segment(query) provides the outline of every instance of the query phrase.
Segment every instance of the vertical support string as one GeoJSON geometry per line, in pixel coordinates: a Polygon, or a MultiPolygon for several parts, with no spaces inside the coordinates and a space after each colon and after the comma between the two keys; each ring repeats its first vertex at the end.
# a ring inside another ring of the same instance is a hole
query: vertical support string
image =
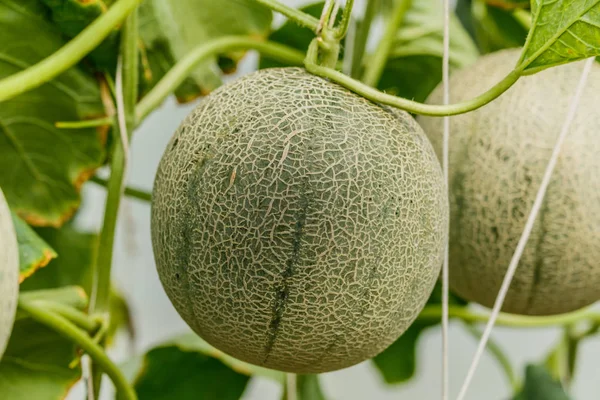
{"type": "Polygon", "coordinates": [[[559,156],[560,150],[572,123],[575,117],[578,106],[590,72],[594,62],[594,58],[590,58],[586,62],[582,72],[581,77],[572,100],[565,120],[556,142],[550,159],[547,166],[539,189],[530,213],[514,254],[512,258],[497,297],[491,314],[459,394],[456,400],[463,400],[465,396],[491,333],[502,306],[517,267],[544,199],[551,178],[559,156]]]}
{"type": "MultiPolygon", "coordinates": [[[[449,244],[446,240],[444,251],[444,259],[442,269],[442,391],[441,395],[443,400],[448,400],[449,396],[449,342],[448,338],[449,302],[449,244]]],[[[443,0],[443,19],[444,23],[443,32],[443,51],[442,70],[443,92],[443,105],[449,104],[449,59],[450,37],[449,23],[450,23],[450,0],[443,0]]],[[[449,191],[449,153],[450,117],[446,115],[443,119],[443,157],[442,164],[447,193],[449,191]]],[[[447,228],[449,230],[449,223],[447,228]]]]}

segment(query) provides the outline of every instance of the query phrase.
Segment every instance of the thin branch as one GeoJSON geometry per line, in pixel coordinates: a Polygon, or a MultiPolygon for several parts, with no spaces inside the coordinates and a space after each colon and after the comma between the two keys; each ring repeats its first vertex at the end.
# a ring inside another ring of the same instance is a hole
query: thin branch
{"type": "Polygon", "coordinates": [[[287,399],[285,400],[297,400],[297,375],[293,373],[286,373],[286,389],[287,399]]]}
{"type": "Polygon", "coordinates": [[[548,186],[558,159],[562,145],[573,121],[575,117],[578,106],[590,72],[595,59],[591,57],[586,63],[566,118],[556,142],[550,159],[545,171],[540,187],[538,191],[532,208],[514,254],[509,265],[495,302],[493,309],[470,367],[460,392],[456,400],[463,400],[478,365],[480,359],[500,311],[522,254],[526,245],[539,211],[542,205],[545,195],[548,186]]]}
{"type": "Polygon", "coordinates": [[[400,25],[406,13],[411,6],[413,0],[398,0],[393,11],[392,17],[388,22],[383,35],[379,42],[378,46],[375,51],[366,67],[362,80],[367,86],[376,87],[379,82],[395,40],[400,25]]]}
{"type": "MultiPolygon", "coordinates": [[[[125,186],[124,193],[127,196],[132,197],[145,202],[150,202],[152,197],[151,193],[139,189],[125,186]]],[[[109,184],[109,181],[103,178],[96,176],[90,177],[90,181],[106,188],[109,184]]]]}
{"type": "Polygon", "coordinates": [[[316,31],[318,24],[318,20],[314,17],[308,14],[304,13],[300,11],[295,8],[288,6],[276,0],[254,0],[254,1],[267,7],[286,16],[291,20],[302,26],[307,27],[314,31],[316,31]]]}
{"type": "Polygon", "coordinates": [[[0,80],[0,102],[6,100],[35,88],[51,80],[80,61],[103,41],[128,15],[138,4],[141,0],[119,0],[105,13],[94,21],[79,34],[56,52],[34,65],[13,75],[0,80]]]}

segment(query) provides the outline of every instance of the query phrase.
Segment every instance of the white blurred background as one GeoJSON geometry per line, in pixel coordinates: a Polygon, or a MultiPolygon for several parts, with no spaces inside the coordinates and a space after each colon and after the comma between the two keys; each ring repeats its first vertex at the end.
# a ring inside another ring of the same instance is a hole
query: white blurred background
{"type": "MultiPolygon", "coordinates": [[[[165,295],[156,273],[150,238],[150,205],[126,198],[121,209],[116,242],[113,279],[124,294],[132,309],[137,336],[134,352],[140,353],[178,334],[188,332],[189,328],[180,318],[165,295]]],[[[417,344],[417,376],[408,383],[398,386],[386,386],[378,373],[369,361],[344,370],[322,375],[322,384],[330,400],[342,400],[441,399],[441,332],[439,327],[426,330],[417,344]]],[[[167,142],[182,120],[198,104],[177,105],[171,97],[163,106],[148,117],[134,135],[128,180],[130,185],[151,190],[156,169],[167,142]]],[[[560,333],[559,329],[510,329],[501,327],[494,330],[493,337],[507,352],[518,374],[522,376],[525,363],[541,361],[550,347],[558,341],[560,333]]],[[[586,341],[581,345],[572,395],[578,400],[600,399],[600,336],[586,341]]],[[[493,358],[486,354],[482,359],[467,396],[468,400],[507,400],[512,396],[506,379],[493,358]]],[[[457,395],[477,345],[475,341],[456,320],[450,324],[450,377],[451,399],[457,395]]],[[[84,208],[77,222],[82,228],[98,230],[101,225],[106,191],[92,184],[84,186],[84,208]]],[[[275,400],[281,397],[280,387],[268,380],[256,379],[251,381],[243,400],[275,400]]],[[[255,68],[257,56],[250,53],[244,60],[236,76],[247,73],[255,68]]],[[[130,349],[123,340],[111,353],[118,360],[126,360],[130,355],[130,349]]],[[[83,399],[82,387],[75,387],[69,399],[83,399]]],[[[311,3],[303,0],[286,0],[285,3],[296,6],[311,3]]],[[[355,8],[358,13],[364,8],[364,1],[357,0],[355,8]]],[[[107,388],[104,398],[112,399],[111,389],[107,388]]],[[[278,15],[275,23],[281,23],[282,19],[278,15]]],[[[376,33],[382,27],[376,24],[376,33]]]]}

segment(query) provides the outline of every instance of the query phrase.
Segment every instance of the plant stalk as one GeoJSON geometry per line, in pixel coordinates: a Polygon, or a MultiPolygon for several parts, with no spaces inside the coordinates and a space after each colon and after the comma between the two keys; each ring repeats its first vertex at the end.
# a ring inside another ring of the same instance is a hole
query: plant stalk
{"type": "MultiPolygon", "coordinates": [[[[124,190],[124,195],[146,202],[151,202],[151,193],[144,191],[140,189],[129,187],[126,186],[124,190]]],[[[104,179],[97,176],[90,177],[90,181],[104,187],[108,187],[109,183],[109,180],[104,179]]]]}
{"type": "Polygon", "coordinates": [[[116,389],[124,400],[137,400],[137,396],[134,390],[117,366],[108,357],[100,346],[99,346],[85,333],[63,317],[50,310],[45,309],[33,302],[28,301],[21,298],[18,303],[18,307],[23,311],[30,315],[32,319],[52,329],[64,337],[75,343],[83,349],[107,374],[111,379],[116,389]]]}
{"type": "Polygon", "coordinates": [[[0,102],[5,101],[39,86],[51,80],[77,63],[94,49],[112,32],[115,27],[121,23],[138,4],[141,0],[118,0],[108,11],[94,21],[79,34],[56,52],[34,65],[24,70],[0,80],[0,102]]]}
{"type": "Polygon", "coordinates": [[[373,19],[376,15],[381,0],[368,0],[367,3],[363,20],[358,23],[358,27],[355,38],[354,47],[352,53],[352,64],[350,76],[353,78],[358,78],[362,73],[362,63],[373,19]]]}
{"type": "Polygon", "coordinates": [[[397,32],[406,13],[412,4],[412,0],[398,0],[393,11],[392,17],[387,24],[385,31],[370,61],[367,65],[362,80],[365,84],[372,87],[376,87],[379,82],[395,40],[397,32]]]}
{"type": "Polygon", "coordinates": [[[272,10],[282,14],[291,20],[302,26],[309,28],[314,31],[316,31],[318,25],[318,21],[316,18],[297,9],[284,4],[276,0],[254,0],[255,2],[265,6],[272,10]]]}

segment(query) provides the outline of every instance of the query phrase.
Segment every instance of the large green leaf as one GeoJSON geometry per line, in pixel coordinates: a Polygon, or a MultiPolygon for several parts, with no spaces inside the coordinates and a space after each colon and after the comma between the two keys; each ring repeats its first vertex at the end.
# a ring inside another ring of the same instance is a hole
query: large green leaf
{"type": "MultiPolygon", "coordinates": [[[[104,115],[97,82],[80,67],[70,69],[52,81],[22,95],[0,104],[0,172],[0,184],[11,208],[30,224],[59,226],[73,213],[80,203],[79,187],[104,160],[104,135],[94,129],[62,130],[55,128],[54,122],[64,120],[77,120],[104,115]]],[[[45,58],[65,44],[61,34],[46,18],[46,9],[36,0],[0,0],[0,78],[13,74],[45,58]]]]}
{"type": "Polygon", "coordinates": [[[70,342],[51,330],[39,324],[28,318],[22,318],[16,322],[5,353],[0,362],[0,398],[8,400],[55,400],[64,399],[69,389],[81,376],[81,370],[78,363],[70,367],[71,362],[78,357],[75,346],[70,342]]]}
{"type": "MultiPolygon", "coordinates": [[[[443,39],[443,11],[438,0],[420,0],[413,1],[411,7],[407,12],[399,30],[396,35],[393,47],[378,86],[382,90],[401,97],[423,101],[441,80],[442,74],[443,39]]],[[[479,54],[476,47],[471,38],[461,24],[457,17],[453,13],[450,23],[450,68],[461,68],[475,61],[479,54]]]]}
{"type": "Polygon", "coordinates": [[[524,50],[524,61],[528,64],[525,72],[534,72],[549,67],[590,57],[600,56],[600,0],[532,0],[532,9],[533,25],[528,39],[528,43],[524,50]]]}
{"type": "MultiPolygon", "coordinates": [[[[140,7],[140,34],[145,46],[145,55],[143,64],[146,68],[143,78],[146,83],[146,90],[154,85],[168,70],[176,62],[197,46],[224,35],[249,35],[257,37],[265,37],[269,34],[272,18],[272,11],[251,0],[233,0],[226,3],[212,0],[146,0],[140,7]]],[[[188,101],[202,94],[207,94],[222,83],[215,57],[199,64],[188,79],[176,91],[177,98],[181,101],[188,101]]],[[[226,54],[229,59],[236,61],[240,59],[243,53],[226,54]]],[[[231,63],[228,63],[228,70],[232,69],[231,63]]]]}
{"type": "Polygon", "coordinates": [[[513,400],[569,400],[571,399],[566,393],[560,382],[553,379],[551,375],[543,366],[537,365],[528,365],[526,368],[525,381],[521,392],[514,397],[513,400]]]}
{"type": "MultiPolygon", "coordinates": [[[[382,375],[386,383],[391,384],[396,384],[405,382],[411,379],[414,375],[416,371],[416,346],[421,333],[426,329],[440,323],[438,322],[425,322],[417,320],[409,327],[407,331],[390,346],[381,353],[373,358],[373,362],[382,375]]],[[[442,294],[441,285],[438,281],[426,305],[437,305],[441,304],[442,294]]],[[[452,293],[450,293],[449,300],[449,304],[464,305],[467,303],[452,293]]]]}
{"type": "MultiPolygon", "coordinates": [[[[71,38],[77,35],[93,21],[107,11],[108,7],[105,1],[101,0],[90,1],[88,0],[40,0],[50,8],[51,12],[51,18],[58,27],[67,37],[71,38]]],[[[111,71],[115,70],[118,51],[119,40],[118,29],[115,29],[101,44],[88,55],[90,59],[97,67],[111,71]]]]}
{"type": "Polygon", "coordinates": [[[39,269],[47,265],[51,259],[55,258],[57,255],[53,248],[46,243],[31,227],[14,213],[11,212],[13,223],[17,237],[19,252],[20,267],[19,280],[21,282],[33,274],[39,269]]]}
{"type": "Polygon", "coordinates": [[[159,346],[149,351],[144,357],[142,362],[134,360],[130,363],[136,371],[134,381],[135,388],[140,400],[165,400],[169,399],[190,400],[202,399],[207,400],[238,400],[242,395],[250,376],[255,375],[265,376],[282,382],[285,374],[251,365],[237,360],[213,348],[194,334],[187,334],[159,346]]]}
{"type": "MultiPolygon", "coordinates": [[[[290,47],[301,51],[306,52],[311,42],[315,37],[315,33],[311,29],[298,25],[296,22],[287,20],[281,27],[276,30],[269,36],[268,40],[284,44],[290,47]]],[[[325,3],[321,1],[316,3],[305,6],[300,9],[303,12],[318,18],[321,14],[325,3]]],[[[283,67],[288,65],[272,58],[261,56],[259,66],[260,69],[277,67],[283,67]]],[[[343,57],[344,51],[344,42],[342,42],[340,56],[343,57]]],[[[342,14],[338,13],[336,22],[339,22],[342,14]]]]}

